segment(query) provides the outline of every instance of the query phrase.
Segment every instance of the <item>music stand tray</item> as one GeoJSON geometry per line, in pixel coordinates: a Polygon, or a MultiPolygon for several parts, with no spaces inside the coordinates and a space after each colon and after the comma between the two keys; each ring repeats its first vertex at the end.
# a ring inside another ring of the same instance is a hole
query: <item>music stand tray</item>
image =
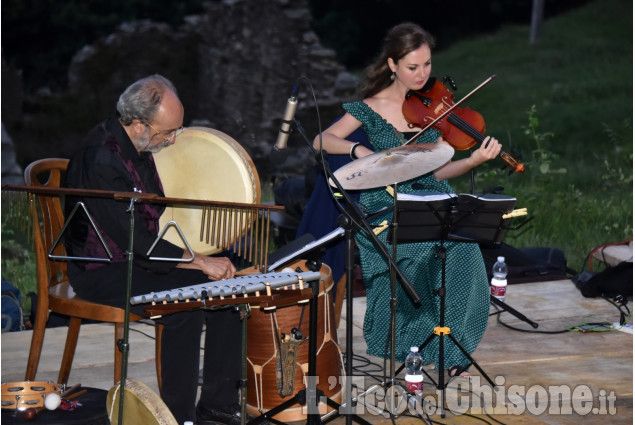
{"type": "MultiPolygon", "coordinates": [[[[504,219],[503,215],[512,211],[516,202],[516,198],[497,194],[487,194],[479,196],[470,194],[451,194],[432,192],[417,192],[409,194],[398,194],[397,201],[398,225],[399,229],[397,242],[413,242],[446,240],[464,242],[487,242],[500,243],[509,225],[511,218],[504,219]]],[[[389,231],[388,241],[392,241],[392,226],[389,231]]]]}

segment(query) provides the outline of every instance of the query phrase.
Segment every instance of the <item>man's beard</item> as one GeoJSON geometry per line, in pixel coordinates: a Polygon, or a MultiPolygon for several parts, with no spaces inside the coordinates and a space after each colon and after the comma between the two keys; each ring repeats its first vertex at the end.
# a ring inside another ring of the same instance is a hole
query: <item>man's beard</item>
{"type": "Polygon", "coordinates": [[[165,141],[154,145],[150,145],[151,139],[143,136],[133,140],[133,143],[139,152],[143,152],[156,153],[160,151],[164,148],[170,146],[169,141],[165,141]]]}

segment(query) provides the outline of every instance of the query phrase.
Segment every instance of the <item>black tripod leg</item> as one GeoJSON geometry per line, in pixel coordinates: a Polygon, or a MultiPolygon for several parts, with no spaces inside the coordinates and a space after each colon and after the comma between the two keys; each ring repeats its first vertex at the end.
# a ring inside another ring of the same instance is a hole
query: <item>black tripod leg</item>
{"type": "Polygon", "coordinates": [[[473,364],[485,379],[486,379],[494,388],[495,384],[491,379],[472,357],[463,347],[454,336],[455,335],[450,334],[448,335],[454,343],[469,360],[471,364],[473,364]]]}
{"type": "Polygon", "coordinates": [[[524,321],[529,324],[534,328],[538,328],[539,327],[538,323],[532,321],[522,314],[494,296],[490,295],[491,302],[507,311],[515,316],[519,319],[524,321]]]}
{"type": "Polygon", "coordinates": [[[446,393],[445,388],[446,386],[444,378],[445,378],[444,349],[444,335],[442,332],[439,336],[439,349],[438,382],[437,388],[442,391],[441,396],[441,412],[440,416],[445,419],[446,393]]]}

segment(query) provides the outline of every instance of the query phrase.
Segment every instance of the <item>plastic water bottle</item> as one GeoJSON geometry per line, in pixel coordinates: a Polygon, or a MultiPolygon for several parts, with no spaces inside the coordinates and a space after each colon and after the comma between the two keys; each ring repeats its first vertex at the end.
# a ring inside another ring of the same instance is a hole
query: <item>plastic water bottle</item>
{"type": "Polygon", "coordinates": [[[411,347],[411,352],[406,356],[405,363],[406,372],[405,379],[407,390],[416,395],[421,395],[423,388],[423,374],[422,370],[423,366],[423,360],[419,352],[418,347],[411,347]]]}
{"type": "Polygon", "coordinates": [[[494,264],[492,269],[493,275],[490,288],[491,295],[504,302],[506,293],[507,283],[507,266],[505,263],[505,259],[503,256],[499,256],[496,263],[494,264]]]}

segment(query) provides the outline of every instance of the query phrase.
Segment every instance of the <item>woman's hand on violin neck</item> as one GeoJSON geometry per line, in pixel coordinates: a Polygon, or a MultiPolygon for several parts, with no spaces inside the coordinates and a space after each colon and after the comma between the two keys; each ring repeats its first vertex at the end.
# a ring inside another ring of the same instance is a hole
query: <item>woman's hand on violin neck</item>
{"type": "Polygon", "coordinates": [[[473,166],[476,166],[493,159],[498,157],[501,151],[502,147],[498,140],[488,135],[484,140],[479,148],[475,151],[474,151],[470,157],[473,162],[473,166]]]}

